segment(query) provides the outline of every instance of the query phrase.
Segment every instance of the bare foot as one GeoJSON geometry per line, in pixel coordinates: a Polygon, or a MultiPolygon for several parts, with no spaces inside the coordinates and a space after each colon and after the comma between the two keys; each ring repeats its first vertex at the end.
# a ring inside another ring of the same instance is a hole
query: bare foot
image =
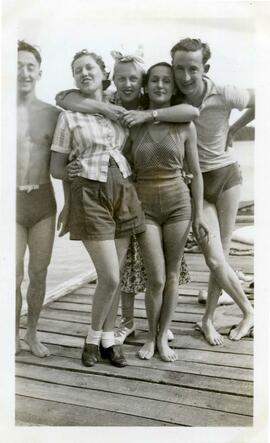
{"type": "Polygon", "coordinates": [[[19,354],[21,351],[20,338],[18,337],[16,337],[15,350],[15,355],[19,354]]]}
{"type": "Polygon", "coordinates": [[[229,336],[231,340],[237,341],[244,337],[252,337],[253,335],[253,317],[252,315],[242,319],[240,323],[231,329],[229,336]]]}
{"type": "Polygon", "coordinates": [[[148,340],[138,352],[139,357],[142,359],[150,359],[153,357],[155,350],[155,342],[152,340],[148,340]]]}
{"type": "Polygon", "coordinates": [[[200,330],[201,332],[204,336],[206,340],[209,344],[214,346],[219,345],[223,345],[224,341],[223,337],[218,333],[213,324],[209,319],[207,323],[199,322],[196,323],[195,329],[200,330]]]}
{"type": "Polygon", "coordinates": [[[167,337],[164,338],[158,338],[157,343],[157,345],[158,351],[162,360],[168,362],[172,362],[178,360],[178,358],[177,354],[173,349],[169,347],[167,339],[167,337]]]}
{"type": "Polygon", "coordinates": [[[25,335],[24,340],[26,342],[29,347],[32,354],[38,357],[40,357],[42,358],[50,355],[50,353],[49,349],[45,346],[38,340],[36,336],[34,337],[29,336],[31,335],[25,335]]]}

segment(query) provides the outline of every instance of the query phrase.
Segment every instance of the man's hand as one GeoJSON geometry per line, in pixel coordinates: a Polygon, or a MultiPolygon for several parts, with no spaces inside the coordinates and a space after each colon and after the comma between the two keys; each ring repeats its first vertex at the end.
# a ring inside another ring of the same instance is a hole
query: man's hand
{"type": "Polygon", "coordinates": [[[65,234],[69,232],[69,210],[70,210],[69,206],[65,205],[64,206],[62,210],[59,215],[57,222],[57,230],[60,231],[58,235],[61,237],[65,235],[65,234]]]}
{"type": "Polygon", "coordinates": [[[205,241],[209,242],[209,229],[207,225],[201,216],[195,216],[194,219],[192,227],[194,235],[195,235],[198,241],[198,242],[205,241]]]}
{"type": "Polygon", "coordinates": [[[153,120],[152,113],[148,111],[143,111],[129,110],[131,111],[126,111],[125,116],[124,114],[121,120],[121,121],[124,126],[129,127],[129,128],[136,125],[139,125],[145,122],[153,120]]]}
{"type": "Polygon", "coordinates": [[[234,134],[235,134],[232,130],[232,128],[230,128],[228,132],[226,143],[225,151],[229,150],[227,149],[233,146],[234,134]]]}
{"type": "Polygon", "coordinates": [[[127,112],[125,108],[121,106],[111,104],[107,104],[106,107],[105,116],[109,119],[113,121],[119,121],[126,113],[127,112]]]}

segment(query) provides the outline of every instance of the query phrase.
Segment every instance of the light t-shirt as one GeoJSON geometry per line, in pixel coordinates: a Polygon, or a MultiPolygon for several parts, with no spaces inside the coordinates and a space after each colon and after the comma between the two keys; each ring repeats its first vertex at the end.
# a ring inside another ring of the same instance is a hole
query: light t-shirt
{"type": "Polygon", "coordinates": [[[201,170],[203,172],[217,169],[236,162],[233,149],[225,150],[229,126],[229,120],[232,109],[237,109],[241,111],[247,107],[249,100],[249,94],[247,90],[238,88],[230,85],[222,86],[215,85],[208,77],[203,77],[206,84],[206,93],[199,109],[201,114],[198,119],[194,122],[197,130],[197,138],[199,158],[201,170]]]}

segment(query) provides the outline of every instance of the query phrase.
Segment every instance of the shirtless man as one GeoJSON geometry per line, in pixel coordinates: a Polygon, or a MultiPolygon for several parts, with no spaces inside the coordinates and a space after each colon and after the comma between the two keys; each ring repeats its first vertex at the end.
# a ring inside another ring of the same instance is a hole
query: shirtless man
{"type": "Polygon", "coordinates": [[[27,245],[29,250],[29,265],[28,269],[30,283],[27,291],[28,317],[27,330],[24,339],[33,354],[39,357],[44,357],[50,354],[48,349],[37,338],[37,324],[44,300],[47,269],[50,262],[55,232],[56,204],[49,173],[51,142],[59,112],[58,109],[37,99],[35,92],[36,83],[41,77],[40,65],[42,60],[36,48],[24,42],[18,42],[17,103],[17,199],[16,232],[17,251],[16,260],[16,353],[20,352],[19,326],[22,303],[21,288],[24,272],[24,258],[27,245]]]}

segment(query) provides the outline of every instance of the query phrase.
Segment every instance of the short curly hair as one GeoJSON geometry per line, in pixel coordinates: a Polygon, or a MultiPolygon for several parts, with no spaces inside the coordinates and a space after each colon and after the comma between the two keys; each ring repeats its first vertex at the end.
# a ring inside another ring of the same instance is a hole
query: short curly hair
{"type": "Polygon", "coordinates": [[[173,61],[174,56],[177,51],[184,51],[188,52],[193,51],[202,50],[203,64],[205,65],[210,58],[211,57],[211,53],[210,48],[208,44],[203,42],[199,39],[197,39],[185,38],[176,43],[170,51],[172,59],[173,61]]]}
{"type": "Polygon", "coordinates": [[[40,52],[32,45],[22,40],[18,40],[17,52],[22,51],[26,51],[32,53],[36,59],[40,66],[42,60],[41,57],[40,52]]]}
{"type": "Polygon", "coordinates": [[[74,73],[74,64],[76,60],[83,56],[87,55],[91,57],[98,65],[103,73],[105,74],[106,78],[108,78],[109,74],[106,70],[105,64],[101,56],[100,56],[93,52],[90,52],[86,49],[82,49],[82,50],[76,53],[75,54],[71,63],[72,72],[74,73]]]}

